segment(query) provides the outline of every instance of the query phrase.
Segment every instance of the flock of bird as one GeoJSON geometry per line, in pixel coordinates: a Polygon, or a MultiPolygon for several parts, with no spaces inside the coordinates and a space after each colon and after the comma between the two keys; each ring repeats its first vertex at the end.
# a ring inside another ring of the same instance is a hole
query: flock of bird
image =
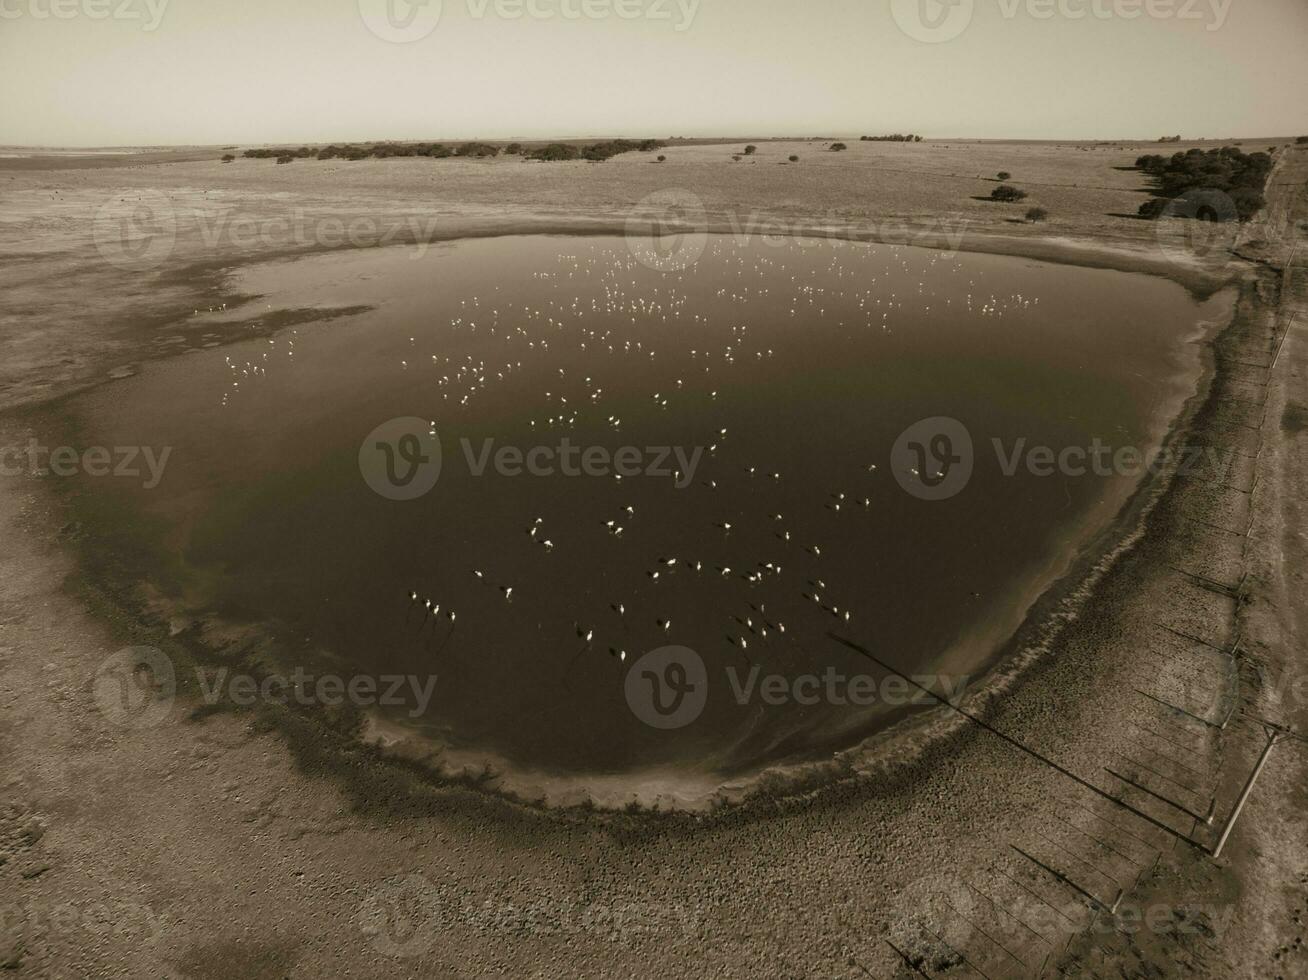
{"type": "MultiPolygon", "coordinates": [[[[601,675],[596,663],[626,664],[655,647],[678,641],[706,655],[716,649],[750,663],[763,656],[805,657],[825,632],[877,616],[859,571],[869,559],[849,542],[874,538],[880,495],[899,491],[885,473],[887,461],[850,438],[858,476],[839,486],[823,486],[826,474],[798,469],[793,458],[760,456],[769,445],[768,394],[810,350],[841,351],[842,340],[920,328],[929,312],[981,318],[1011,316],[1039,303],[1034,297],[990,293],[959,257],[910,249],[833,242],[766,247],[715,236],[698,262],[673,272],[657,272],[636,247],[602,241],[557,255],[555,267],[522,281],[491,284],[459,300],[440,299],[449,312],[435,323],[407,325],[393,343],[396,379],[442,436],[485,427],[505,445],[552,445],[565,434],[592,441],[701,447],[698,470],[635,478],[618,473],[568,482],[568,493],[590,502],[588,521],[575,519],[576,508],[548,510],[540,502],[563,497],[512,489],[500,479],[483,490],[490,511],[520,510],[492,538],[441,549],[434,568],[396,587],[406,628],[440,656],[480,657],[483,634],[552,629],[560,654],[543,654],[566,685],[580,668],[601,675]],[[452,647],[456,623],[478,636],[452,647]]],[[[271,339],[258,359],[227,358],[229,381],[222,404],[295,362],[297,333],[271,339]]],[[[398,521],[425,512],[395,508],[398,521]]]]}
{"type": "MultiPolygon", "coordinates": [[[[936,272],[963,272],[959,260],[893,249],[831,248],[826,262],[797,261],[783,249],[750,249],[719,239],[695,265],[671,274],[651,272],[649,264],[623,247],[559,254],[555,271],[533,273],[531,290],[498,287],[457,301],[457,313],[429,332],[407,336],[400,371],[423,370],[438,397],[437,426],[455,429],[479,418],[479,405],[499,417],[506,401],[534,439],[552,430],[585,434],[627,428],[696,430],[705,458],[691,488],[644,513],[656,527],[634,535],[638,509],[623,501],[589,527],[546,530],[544,517],[530,516],[518,522],[527,543],[546,561],[530,566],[515,551],[503,563],[525,578],[511,583],[481,567],[443,572],[450,595],[460,595],[459,575],[493,590],[506,605],[534,596],[530,617],[541,616],[539,602],[563,608],[576,650],[559,638],[571,656],[561,661],[565,681],[588,653],[597,652],[623,665],[648,649],[676,639],[705,653],[718,643],[746,659],[778,645],[801,656],[814,631],[849,625],[858,615],[826,580],[850,575],[847,561],[824,570],[824,550],[836,524],[764,507],[765,518],[754,519],[742,505],[765,502],[768,490],[788,483],[784,465],[736,456],[731,427],[716,423],[725,398],[747,399],[758,378],[750,368],[777,360],[779,343],[803,342],[803,330],[821,334],[858,330],[889,333],[912,312],[951,307],[953,286],[933,286],[936,272]],[[592,531],[641,547],[677,534],[659,534],[659,524],[702,519],[698,556],[594,552],[592,531]],[[561,595],[557,561],[598,563],[591,582],[624,582],[622,593],[561,595]],[[723,596],[718,630],[697,610],[706,591],[723,596]],[[759,324],[780,311],[787,339],[759,324]],[[643,584],[626,580],[627,565],[643,564],[643,584]],[[713,303],[695,303],[709,282],[713,303]],[[687,589],[668,591],[677,579],[695,583],[687,589]],[[714,510],[732,511],[718,520],[707,517],[714,510]],[[696,494],[719,494],[723,505],[696,494]]],[[[834,519],[876,514],[875,496],[887,486],[878,460],[863,460],[861,486],[813,493],[810,506],[834,519]]],[[[1039,302],[1017,294],[1001,297],[968,288],[958,313],[1001,317],[1039,302]]],[[[410,587],[410,605],[440,610],[441,601],[410,587]]],[[[486,566],[515,547],[508,536],[486,550],[486,566]]],[[[576,492],[595,498],[598,511],[611,491],[580,485],[576,492]]],[[[815,487],[822,474],[790,474],[815,487]]],[[[677,469],[668,478],[680,482],[687,476],[677,469]]],[[[856,580],[842,590],[857,595],[856,580]]]]}

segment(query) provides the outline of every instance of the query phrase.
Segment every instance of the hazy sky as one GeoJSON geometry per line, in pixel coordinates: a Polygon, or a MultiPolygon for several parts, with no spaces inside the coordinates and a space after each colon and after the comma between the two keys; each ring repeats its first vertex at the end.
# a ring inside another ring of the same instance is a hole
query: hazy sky
{"type": "Polygon", "coordinates": [[[933,136],[1092,138],[1295,135],[1308,131],[1308,0],[948,0],[785,0],[433,0],[414,9],[401,0],[0,0],[0,144],[89,145],[335,141],[386,138],[630,135],[853,135],[907,130],[933,136]],[[426,33],[420,40],[397,44],[377,36],[426,33]]]}

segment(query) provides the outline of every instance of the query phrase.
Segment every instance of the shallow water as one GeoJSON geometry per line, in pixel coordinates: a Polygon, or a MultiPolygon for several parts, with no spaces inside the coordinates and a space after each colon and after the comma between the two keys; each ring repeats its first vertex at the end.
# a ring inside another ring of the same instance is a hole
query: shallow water
{"type": "Polygon", "coordinates": [[[94,490],[159,551],[149,575],[191,610],[265,627],[282,663],[349,676],[435,675],[434,696],[419,715],[416,696],[384,710],[387,723],[514,772],[620,775],[660,770],[737,778],[779,760],[818,758],[867,736],[909,699],[829,634],[833,629],[948,692],[976,677],[1089,534],[1113,519],[1140,475],[1005,474],[994,445],[1154,447],[1194,381],[1196,324],[1220,311],[1165,280],[1000,257],[831,242],[749,242],[714,236],[700,261],[682,269],[650,260],[649,244],[602,238],[521,237],[457,242],[420,255],[408,247],[355,251],[243,269],[234,285],[267,309],[373,305],[371,312],[148,366],[141,375],[77,399],[86,444],[172,447],[164,477],[153,489],[129,480],[96,480],[94,490]],[[698,462],[680,474],[511,475],[473,469],[488,440],[496,447],[559,447],[565,437],[574,447],[639,448],[638,467],[679,468],[664,446],[698,462]],[[386,464],[370,433],[390,419],[422,419],[421,445],[442,448],[439,478],[430,491],[406,502],[373,490],[386,464]],[[904,489],[932,484],[935,441],[923,434],[924,457],[891,453],[907,426],[935,416],[958,420],[974,444],[972,476],[957,494],[931,501],[904,489]],[[653,727],[634,702],[683,676],[640,658],[667,645],[689,647],[704,665],[705,706],[683,727],[653,727]],[[870,675],[877,687],[852,705],[847,684],[830,696],[826,673],[870,675]],[[783,696],[763,697],[758,687],[766,675],[820,678],[783,696]]]}

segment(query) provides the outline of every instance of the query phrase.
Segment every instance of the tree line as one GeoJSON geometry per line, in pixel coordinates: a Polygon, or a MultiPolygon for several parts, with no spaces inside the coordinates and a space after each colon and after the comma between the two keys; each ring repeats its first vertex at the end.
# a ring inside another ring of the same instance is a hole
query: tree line
{"type": "Polygon", "coordinates": [[[353,161],[371,158],[382,159],[395,157],[464,158],[482,158],[498,156],[502,152],[508,155],[521,155],[528,160],[553,161],[581,159],[599,161],[630,151],[649,151],[660,148],[663,144],[656,140],[633,141],[620,139],[585,145],[554,143],[529,151],[520,143],[511,143],[504,147],[482,142],[467,142],[454,146],[438,143],[405,143],[385,142],[369,144],[334,144],[316,149],[305,146],[297,148],[255,148],[244,151],[243,157],[255,159],[271,158],[280,163],[289,163],[296,159],[315,158],[319,160],[340,159],[353,161]]]}

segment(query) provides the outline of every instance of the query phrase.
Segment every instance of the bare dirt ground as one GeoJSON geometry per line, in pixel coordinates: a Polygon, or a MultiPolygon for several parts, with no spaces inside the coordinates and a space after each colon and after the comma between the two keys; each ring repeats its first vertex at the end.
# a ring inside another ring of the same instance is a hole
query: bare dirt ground
{"type": "MultiPolygon", "coordinates": [[[[1134,545],[1103,565],[1090,598],[1056,635],[1034,629],[1004,668],[1013,677],[966,704],[1006,739],[942,712],[920,749],[811,793],[703,817],[534,812],[426,779],[326,732],[290,738],[257,715],[174,712],[158,727],[125,730],[97,710],[91,684],[102,661],[145,625],[120,622],[107,602],[91,611],[64,587],[75,568],[47,478],[4,477],[0,501],[0,967],[19,976],[1038,976],[1302,977],[1308,885],[1308,745],[1288,737],[1275,748],[1220,859],[1208,854],[1264,744],[1263,719],[1305,730],[1305,527],[1308,256],[1293,253],[1284,229],[1308,222],[1308,149],[1279,156],[1266,222],[1246,233],[1239,263],[1192,267],[1171,262],[1152,225],[1129,217],[1142,199],[1140,174],[1122,169],[1153,145],[857,144],[838,154],[813,143],[760,143],[759,156],[733,163],[727,146],[670,147],[664,165],[634,154],[599,166],[411,160],[332,162],[211,161],[0,173],[2,406],[32,406],[150,356],[167,356],[204,341],[186,316],[225,298],[222,269],[255,256],[327,247],[316,235],[299,244],[273,229],[250,236],[214,228],[224,216],[358,219],[377,232],[435,215],[439,238],[507,230],[620,230],[641,197],[670,187],[693,190],[715,224],[773,232],[833,223],[870,237],[930,242],[967,218],[963,246],[1169,273],[1195,286],[1232,277],[1242,289],[1235,321],[1208,348],[1212,368],[1172,438],[1233,455],[1225,483],[1179,476],[1136,504],[1134,545]],[[149,269],[124,269],[102,260],[91,237],[96,213],[150,190],[173,202],[177,245],[149,269]],[[1003,169],[1032,196],[1017,209],[981,201],[1003,169]],[[1052,212],[1045,226],[1013,223],[1030,204],[1052,212]]],[[[28,417],[3,416],[0,445],[25,442],[28,417]]]]}

